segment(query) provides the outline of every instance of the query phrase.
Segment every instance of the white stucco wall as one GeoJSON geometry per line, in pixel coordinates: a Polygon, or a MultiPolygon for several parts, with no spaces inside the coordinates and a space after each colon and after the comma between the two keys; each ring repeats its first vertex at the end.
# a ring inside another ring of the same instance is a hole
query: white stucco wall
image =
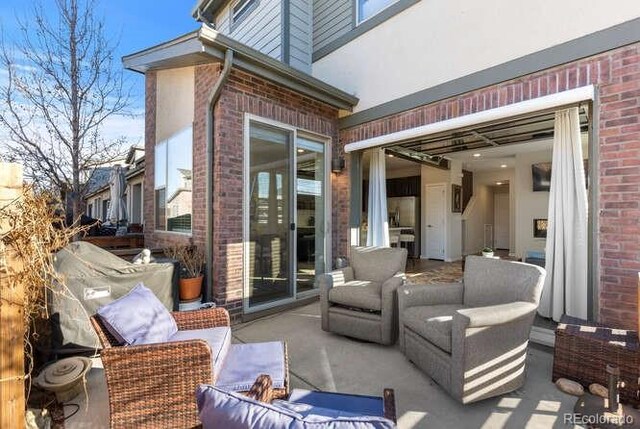
{"type": "Polygon", "coordinates": [[[590,0],[542,0],[525,2],[508,0],[477,1],[473,0],[423,0],[312,64],[314,76],[357,96],[361,100],[354,110],[359,111],[523,56],[630,20],[640,16],[640,2],[636,0],[620,0],[613,2],[590,0]]]}
{"type": "Polygon", "coordinates": [[[157,88],[156,92],[157,96],[156,115],[156,143],[164,141],[179,131],[191,126],[194,118],[194,66],[174,69],[160,70],[157,74],[157,88]]]}

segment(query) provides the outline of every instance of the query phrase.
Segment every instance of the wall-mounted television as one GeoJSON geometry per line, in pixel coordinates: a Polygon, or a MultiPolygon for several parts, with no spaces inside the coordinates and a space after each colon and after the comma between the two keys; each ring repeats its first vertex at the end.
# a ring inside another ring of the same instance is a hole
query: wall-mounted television
{"type": "MultiPolygon", "coordinates": [[[[543,163],[532,164],[532,188],[533,192],[543,191],[547,193],[550,189],[552,162],[543,162],[543,163]]],[[[588,169],[588,161],[586,158],[583,162],[584,167],[585,179],[585,183],[588,189],[588,182],[589,178],[588,169]]]]}

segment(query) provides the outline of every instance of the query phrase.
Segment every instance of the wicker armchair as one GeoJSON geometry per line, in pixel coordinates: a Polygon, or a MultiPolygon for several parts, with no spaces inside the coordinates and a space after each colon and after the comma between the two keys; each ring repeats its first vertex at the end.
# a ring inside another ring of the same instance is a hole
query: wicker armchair
{"type": "MultiPolygon", "coordinates": [[[[112,428],[174,427],[187,428],[200,426],[194,394],[197,385],[201,383],[214,384],[212,364],[212,350],[205,340],[191,340],[144,345],[120,346],[96,316],[91,316],[91,322],[103,347],[101,354],[109,393],[110,423],[112,428]]],[[[172,313],[179,330],[206,329],[231,325],[228,312],[223,307],[193,311],[172,313]]]]}

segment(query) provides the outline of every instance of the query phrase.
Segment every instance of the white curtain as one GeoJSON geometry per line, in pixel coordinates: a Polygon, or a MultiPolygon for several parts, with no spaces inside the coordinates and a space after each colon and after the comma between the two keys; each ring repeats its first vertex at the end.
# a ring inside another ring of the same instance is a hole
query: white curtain
{"type": "Polygon", "coordinates": [[[587,198],[578,109],[572,108],[556,112],[552,162],[552,171],[550,188],[546,250],[546,265],[547,275],[539,309],[540,314],[558,321],[563,314],[587,319],[587,309],[587,198]]]}
{"type": "Polygon", "coordinates": [[[385,154],[384,149],[373,149],[371,153],[369,176],[368,213],[367,246],[380,246],[389,247],[389,239],[388,220],[386,190],[386,175],[385,154]]]}

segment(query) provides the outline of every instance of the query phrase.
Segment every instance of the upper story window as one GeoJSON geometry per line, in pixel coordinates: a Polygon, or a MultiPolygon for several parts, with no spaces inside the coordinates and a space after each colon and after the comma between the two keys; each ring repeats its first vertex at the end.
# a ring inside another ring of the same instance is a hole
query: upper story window
{"type": "Polygon", "coordinates": [[[250,13],[257,4],[259,0],[239,0],[232,6],[231,11],[231,25],[237,24],[245,17],[250,13]]]}
{"type": "Polygon", "coordinates": [[[357,24],[361,23],[372,17],[388,7],[389,6],[398,0],[355,0],[357,7],[357,24]]]}

